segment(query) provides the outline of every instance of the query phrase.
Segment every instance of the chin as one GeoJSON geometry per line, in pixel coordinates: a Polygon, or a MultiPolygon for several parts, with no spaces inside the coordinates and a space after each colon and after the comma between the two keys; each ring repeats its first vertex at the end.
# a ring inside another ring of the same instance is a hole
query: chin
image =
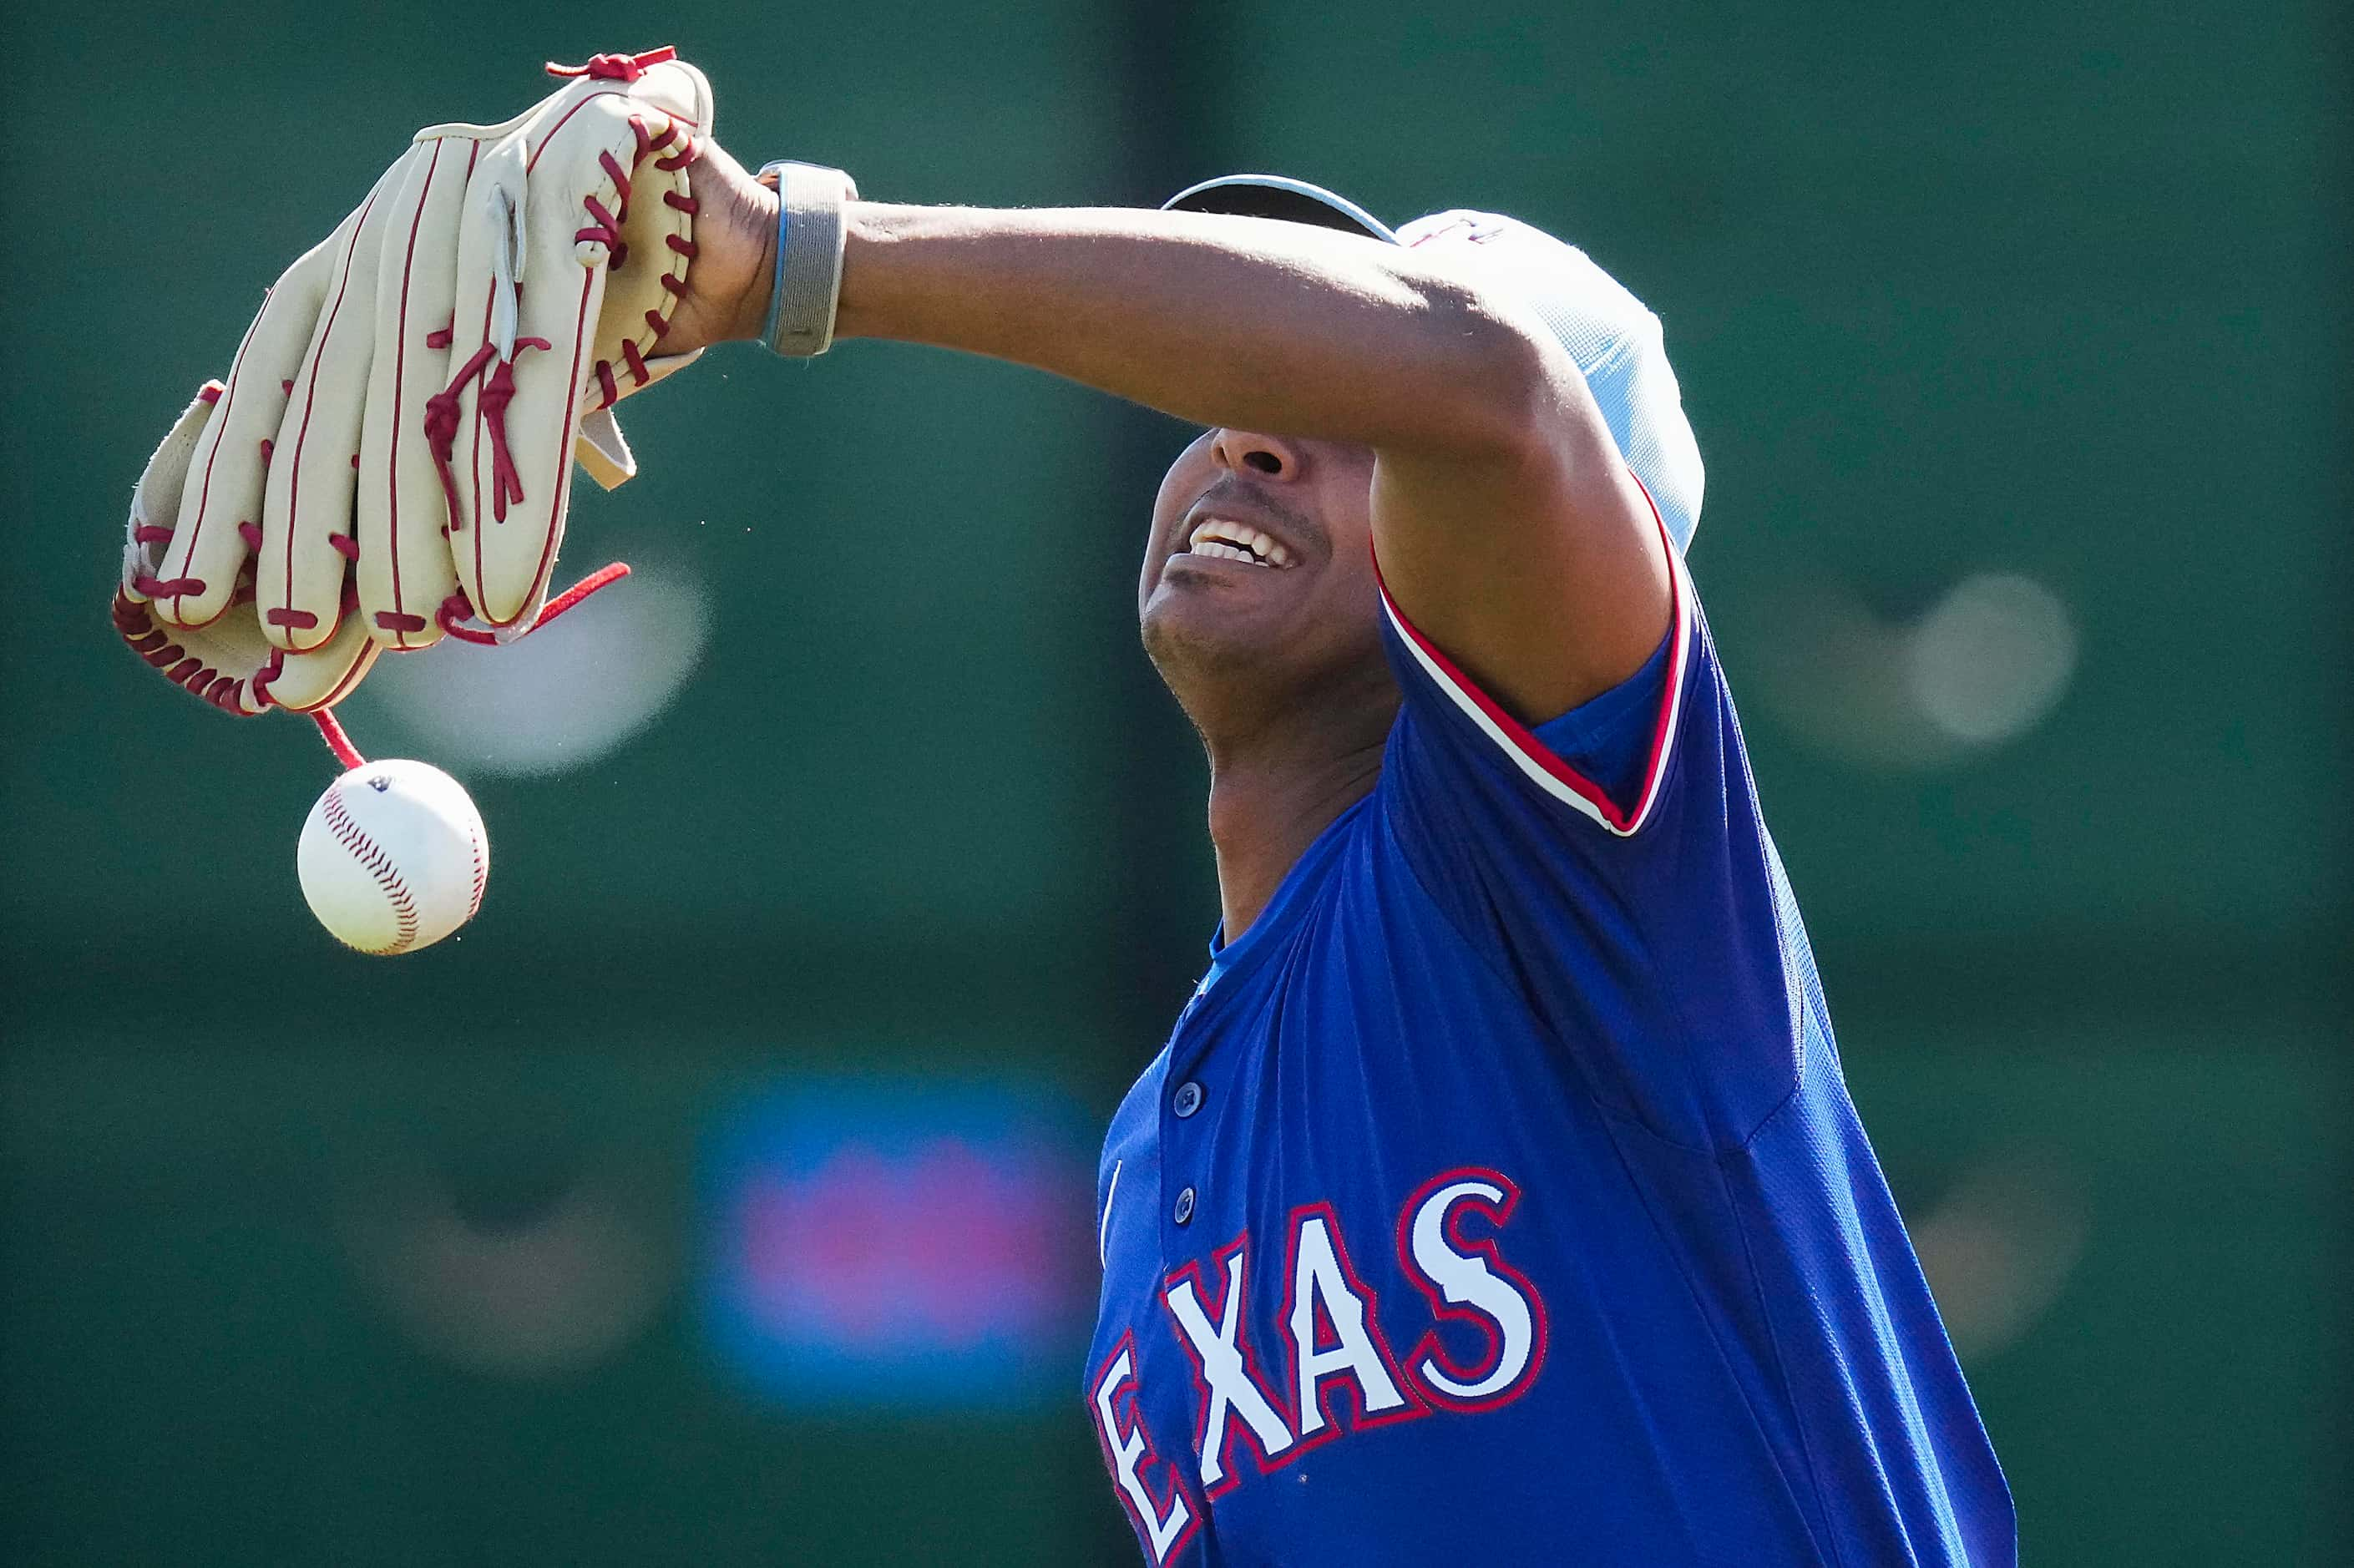
{"type": "Polygon", "coordinates": [[[1140,638],[1148,654],[1173,687],[1182,678],[1255,668],[1266,673],[1288,642],[1271,618],[1221,600],[1218,595],[1161,586],[1146,604],[1140,621],[1140,638]]]}
{"type": "Polygon", "coordinates": [[[1221,708],[1245,698],[1255,707],[1299,684],[1303,665],[1314,662],[1320,640],[1304,607],[1239,601],[1233,596],[1191,584],[1163,585],[1145,606],[1140,627],[1143,646],[1163,679],[1190,711],[1204,701],[1221,708]]]}

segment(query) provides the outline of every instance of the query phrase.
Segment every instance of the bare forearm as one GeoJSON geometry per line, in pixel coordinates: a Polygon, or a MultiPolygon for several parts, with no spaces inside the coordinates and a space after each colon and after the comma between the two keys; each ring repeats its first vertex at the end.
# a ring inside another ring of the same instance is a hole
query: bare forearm
{"type": "Polygon", "coordinates": [[[1240,217],[1106,208],[1004,210],[852,204],[837,327],[840,334],[917,342],[999,357],[1047,370],[1191,420],[1365,443],[1424,448],[1479,441],[1513,395],[1525,366],[1511,352],[1518,334],[1495,319],[1472,291],[1417,265],[1408,252],[1300,225],[1240,217]]]}

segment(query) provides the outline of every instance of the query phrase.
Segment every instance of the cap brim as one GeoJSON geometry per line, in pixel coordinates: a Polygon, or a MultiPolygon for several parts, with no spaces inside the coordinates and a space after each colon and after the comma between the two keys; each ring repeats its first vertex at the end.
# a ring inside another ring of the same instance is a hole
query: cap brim
{"type": "Polygon", "coordinates": [[[1249,216],[1297,222],[1363,235],[1392,244],[1399,243],[1396,233],[1348,198],[1312,184],[1278,175],[1247,174],[1218,177],[1191,186],[1163,202],[1161,209],[1249,216]]]}

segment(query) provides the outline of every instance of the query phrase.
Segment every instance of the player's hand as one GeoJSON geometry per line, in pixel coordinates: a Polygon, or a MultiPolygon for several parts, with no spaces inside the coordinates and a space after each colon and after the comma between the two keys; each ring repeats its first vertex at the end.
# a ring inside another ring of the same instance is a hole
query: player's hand
{"type": "Polygon", "coordinates": [[[716,142],[703,143],[693,172],[696,202],[693,288],[677,301],[664,345],[667,352],[687,353],[726,341],[757,341],[761,335],[771,287],[778,232],[778,196],[773,182],[758,179],[716,142]]]}
{"type": "Polygon", "coordinates": [[[716,159],[719,242],[704,260],[699,205],[713,112],[704,77],[664,49],[557,69],[564,87],[505,124],[429,126],[327,239],[294,263],[268,294],[223,383],[207,383],[153,457],[135,493],[113,620],[132,647],[173,680],[233,713],[326,707],[352,689],[381,649],[422,649],[450,632],[521,636],[542,613],[567,513],[573,458],[610,488],[635,471],[610,406],[684,363],[735,324],[761,260],[743,253],[758,230],[736,218],[750,183],[732,160],[716,159]]]}

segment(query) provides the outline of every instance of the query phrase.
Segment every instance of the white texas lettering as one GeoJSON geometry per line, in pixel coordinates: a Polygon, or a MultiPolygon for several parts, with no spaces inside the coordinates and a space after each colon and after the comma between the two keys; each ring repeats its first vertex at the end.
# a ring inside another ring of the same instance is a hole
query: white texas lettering
{"type": "Polygon", "coordinates": [[[1213,1501],[1241,1480],[1231,1449],[1247,1432],[1263,1474],[1343,1432],[1413,1419],[1440,1409],[1470,1412],[1496,1409],[1522,1396],[1542,1375],[1548,1342],[1548,1309],[1534,1285],[1502,1258],[1497,1239],[1521,1202],[1522,1192],[1508,1177],[1486,1168],[1460,1167],[1433,1177],[1412,1194],[1394,1218],[1399,1268],[1427,1300],[1433,1322],[1402,1361],[1384,1336],[1379,1299],[1352,1264],[1333,1207],[1321,1202],[1292,1211],[1276,1336],[1290,1353],[1288,1411],[1254,1356],[1247,1235],[1166,1276],[1160,1292],[1176,1339],[1194,1365],[1199,1492],[1175,1463],[1156,1454],[1142,1418],[1135,1340],[1123,1333],[1090,1389],[1094,1414],[1119,1497],[1156,1565],[1182,1552],[1213,1501]],[[1353,1384],[1354,1409],[1325,1407],[1337,1384],[1353,1384]]]}
{"type": "Polygon", "coordinates": [[[1542,1362],[1544,1344],[1543,1309],[1527,1282],[1502,1262],[1492,1239],[1466,1242],[1452,1227],[1461,1211],[1481,1212],[1491,1226],[1501,1227],[1517,1205],[1520,1192],[1506,1179],[1492,1171],[1468,1171],[1438,1177],[1410,1202],[1400,1228],[1400,1255],[1438,1318],[1466,1320],[1477,1328],[1487,1342],[1486,1353],[1469,1368],[1451,1364],[1435,1329],[1408,1357],[1413,1374],[1435,1398],[1460,1407],[1490,1408],[1518,1395],[1542,1362]]]}
{"type": "Polygon", "coordinates": [[[1117,1408],[1121,1391],[1135,1383],[1134,1347],[1125,1340],[1097,1379],[1092,1403],[1117,1481],[1157,1564],[1164,1562],[1191,1531],[1195,1519],[1174,1476],[1165,1510],[1153,1499],[1141,1473],[1143,1466],[1153,1461],[1152,1452],[1140,1415],[1123,1428],[1117,1408]]]}
{"type": "Polygon", "coordinates": [[[1229,1415],[1238,1415],[1257,1440],[1262,1456],[1270,1459],[1288,1449],[1295,1439],[1282,1418],[1253,1376],[1240,1340],[1246,1298],[1246,1249],[1238,1244],[1225,1258],[1223,1293],[1214,1324],[1201,1302],[1192,1266],[1164,1291],[1166,1302],[1195,1360],[1208,1391],[1197,1443],[1202,1486],[1214,1492],[1233,1479],[1226,1467],[1229,1415]]]}
{"type": "Polygon", "coordinates": [[[1323,1430],[1328,1421],[1318,1398],[1323,1380],[1346,1374],[1357,1381],[1364,1416],[1401,1410],[1409,1403],[1394,1380],[1369,1329],[1365,1298],[1342,1261],[1330,1208],[1320,1204],[1296,1216],[1292,1228],[1289,1302],[1287,1325],[1292,1340],[1299,1433],[1303,1439],[1323,1430]],[[1332,1343],[1320,1347],[1319,1318],[1332,1330],[1332,1343]]]}

